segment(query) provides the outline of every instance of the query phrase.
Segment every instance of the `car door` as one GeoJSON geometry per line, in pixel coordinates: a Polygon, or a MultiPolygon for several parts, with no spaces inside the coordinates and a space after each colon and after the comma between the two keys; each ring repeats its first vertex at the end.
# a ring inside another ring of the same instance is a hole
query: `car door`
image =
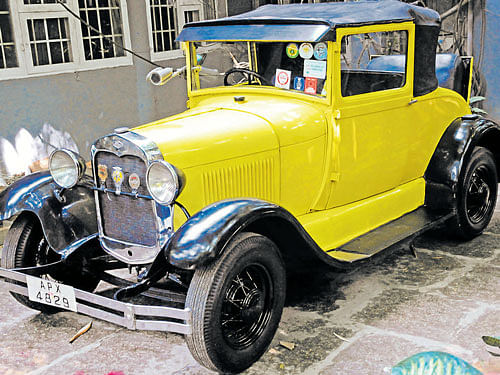
{"type": "Polygon", "coordinates": [[[414,26],[411,22],[402,24],[379,25],[338,30],[335,56],[334,99],[333,121],[338,130],[340,139],[333,154],[338,170],[335,175],[337,180],[332,187],[327,208],[340,206],[371,197],[394,188],[416,177],[406,169],[410,166],[408,147],[411,143],[418,124],[412,118],[413,65],[407,62],[413,61],[414,45],[414,26]]]}

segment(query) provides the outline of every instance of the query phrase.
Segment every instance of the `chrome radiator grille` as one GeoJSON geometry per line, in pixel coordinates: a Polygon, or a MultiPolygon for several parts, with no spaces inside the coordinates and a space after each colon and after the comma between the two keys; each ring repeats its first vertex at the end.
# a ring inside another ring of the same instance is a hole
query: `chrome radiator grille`
{"type": "MultiPolygon", "coordinates": [[[[109,192],[107,193],[99,191],[98,196],[102,227],[105,236],[109,238],[134,244],[138,244],[146,246],[155,246],[157,237],[157,227],[154,209],[154,201],[142,198],[136,198],[124,195],[119,195],[109,192]]],[[[149,195],[146,187],[146,183],[145,179],[147,167],[143,160],[135,156],[125,156],[119,157],[116,155],[108,152],[100,151],[95,156],[95,169],[100,165],[106,165],[108,172],[108,176],[106,180],[106,188],[114,190],[115,186],[111,176],[113,167],[121,167],[125,176],[121,188],[122,192],[132,192],[128,183],[129,174],[135,173],[139,176],[141,183],[137,193],[141,195],[149,195]]],[[[93,171],[97,174],[97,170],[93,171]]]]}

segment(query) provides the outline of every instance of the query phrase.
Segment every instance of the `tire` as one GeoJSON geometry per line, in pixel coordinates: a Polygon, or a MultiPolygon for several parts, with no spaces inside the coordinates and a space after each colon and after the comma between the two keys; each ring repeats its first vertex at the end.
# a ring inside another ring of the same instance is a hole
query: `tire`
{"type": "Polygon", "coordinates": [[[481,234],[489,223],[493,215],[496,203],[498,186],[498,181],[497,170],[495,160],[491,152],[485,148],[481,147],[476,147],[473,151],[467,163],[464,173],[460,175],[457,197],[456,215],[449,223],[449,229],[454,236],[461,239],[469,240],[481,234]]]}
{"type": "MultiPolygon", "coordinates": [[[[1,267],[9,269],[36,266],[55,262],[59,260],[60,256],[50,248],[45,238],[40,223],[36,217],[29,215],[20,215],[14,222],[10,228],[6,236],[0,263],[1,267]]],[[[56,281],[88,291],[93,291],[96,287],[99,281],[91,276],[87,276],[73,269],[61,269],[52,274],[46,276],[56,281]]],[[[17,301],[30,308],[46,313],[53,313],[61,310],[54,307],[30,301],[26,296],[20,295],[15,293],[11,293],[17,301]]]]}
{"type": "Polygon", "coordinates": [[[196,269],[187,294],[186,305],[192,312],[192,334],[186,336],[186,342],[194,358],[202,365],[209,369],[224,373],[238,373],[248,368],[264,354],[272,340],[280,321],[286,294],[286,277],[284,264],[276,245],[266,237],[252,233],[244,233],[235,236],[219,259],[210,264],[202,266],[196,269]]]}

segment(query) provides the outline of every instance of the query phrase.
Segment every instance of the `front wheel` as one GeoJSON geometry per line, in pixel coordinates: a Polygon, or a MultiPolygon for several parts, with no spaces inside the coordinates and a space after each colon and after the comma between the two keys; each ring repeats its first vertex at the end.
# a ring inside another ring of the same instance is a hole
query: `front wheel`
{"type": "Polygon", "coordinates": [[[186,342],[193,356],[202,365],[212,370],[224,373],[235,373],[243,371],[257,361],[266,350],[271,342],[279,323],[284,305],[286,284],[285,269],[280,253],[275,244],[266,237],[252,233],[245,233],[235,236],[219,259],[210,264],[197,268],[190,285],[186,300],[186,307],[192,310],[192,334],[186,336],[186,342]]]}
{"type": "MultiPolygon", "coordinates": [[[[4,268],[9,269],[31,267],[49,264],[60,260],[60,256],[50,247],[44,236],[40,222],[34,217],[30,215],[21,215],[14,222],[8,231],[2,251],[2,255],[0,265],[4,268]]],[[[43,277],[88,291],[93,291],[98,284],[99,280],[90,275],[86,275],[77,269],[63,269],[62,265],[54,274],[41,276],[43,277]]],[[[59,311],[57,308],[51,306],[30,301],[27,297],[16,293],[12,293],[15,299],[27,307],[46,313],[53,313],[59,311]]]]}
{"type": "Polygon", "coordinates": [[[482,233],[489,223],[493,215],[497,197],[498,180],[497,171],[495,160],[491,152],[485,148],[481,147],[476,147],[473,151],[470,157],[463,174],[460,176],[458,189],[457,200],[456,214],[454,218],[450,220],[449,227],[455,236],[467,240],[475,237],[482,233]]]}

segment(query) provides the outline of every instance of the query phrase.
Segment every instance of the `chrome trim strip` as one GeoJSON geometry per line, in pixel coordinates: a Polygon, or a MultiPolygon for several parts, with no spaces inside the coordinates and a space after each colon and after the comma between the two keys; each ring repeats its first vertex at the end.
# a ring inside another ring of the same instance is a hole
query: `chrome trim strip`
{"type": "MultiPolygon", "coordinates": [[[[186,308],[183,309],[163,306],[159,306],[139,305],[118,301],[92,293],[87,292],[74,288],[76,300],[77,312],[122,326],[132,330],[147,330],[171,332],[183,334],[192,334],[192,314],[190,309],[186,308]],[[183,323],[158,320],[156,318],[167,318],[185,321],[183,323]],[[88,302],[98,307],[92,307],[81,302],[88,302]],[[116,313],[108,311],[113,309],[116,313]],[[100,307],[107,309],[102,311],[100,307]],[[141,315],[141,319],[136,318],[141,315]]],[[[26,275],[22,273],[2,268],[0,268],[0,278],[6,285],[8,291],[28,296],[28,291],[26,286],[13,283],[17,281],[26,284],[26,275]]]]}
{"type": "MultiPolygon", "coordinates": [[[[95,158],[97,152],[109,152],[119,157],[127,155],[135,156],[143,160],[146,164],[146,168],[149,168],[150,164],[158,160],[163,160],[163,156],[157,145],[152,141],[145,137],[133,132],[129,131],[124,133],[107,135],[97,140],[91,147],[91,156],[94,179],[94,193],[96,205],[97,218],[100,242],[103,249],[111,255],[128,264],[138,265],[151,263],[165,245],[173,233],[173,213],[174,211],[172,206],[162,206],[155,202],[153,205],[153,212],[156,217],[156,222],[157,240],[155,246],[146,246],[139,244],[133,244],[107,237],[104,233],[98,194],[103,189],[98,187],[95,158]],[[112,242],[123,246],[113,247],[112,242]],[[135,256],[138,252],[141,256],[135,256]]],[[[151,197],[142,196],[139,198],[151,199],[151,197]]],[[[132,194],[126,193],[123,195],[131,195],[132,198],[136,196],[132,194]]]]}

